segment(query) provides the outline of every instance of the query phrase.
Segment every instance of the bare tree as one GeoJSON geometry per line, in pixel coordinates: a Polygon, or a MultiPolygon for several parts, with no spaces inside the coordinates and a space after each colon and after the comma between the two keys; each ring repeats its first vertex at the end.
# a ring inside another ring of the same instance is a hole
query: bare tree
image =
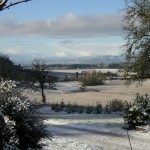
{"type": "Polygon", "coordinates": [[[44,93],[44,86],[46,81],[47,73],[46,69],[47,67],[45,63],[41,60],[39,59],[35,59],[32,63],[32,68],[34,71],[35,75],[35,79],[38,83],[39,82],[42,94],[42,102],[46,102],[46,97],[44,93]]]}
{"type": "Polygon", "coordinates": [[[18,4],[28,2],[33,0],[20,0],[13,2],[12,2],[8,0],[0,0],[0,11],[2,11],[6,9],[8,9],[13,6],[18,4]]]}
{"type": "Polygon", "coordinates": [[[126,4],[124,20],[124,29],[126,32],[126,42],[125,49],[126,53],[125,54],[126,58],[126,62],[125,69],[126,75],[127,77],[130,72],[135,72],[135,74],[131,79],[129,83],[136,81],[142,81],[143,79],[150,78],[150,1],[148,0],[125,0],[126,4]]]}

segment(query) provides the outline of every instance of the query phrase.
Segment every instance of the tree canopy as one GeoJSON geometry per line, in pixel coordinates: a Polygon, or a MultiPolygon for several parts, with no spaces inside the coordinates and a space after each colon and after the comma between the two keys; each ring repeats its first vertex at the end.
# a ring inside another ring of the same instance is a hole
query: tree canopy
{"type": "Polygon", "coordinates": [[[125,69],[126,77],[129,73],[130,72],[135,72],[135,74],[131,79],[130,81],[142,81],[142,79],[149,78],[150,76],[150,1],[148,0],[125,0],[126,4],[124,20],[124,29],[126,32],[126,43],[125,47],[126,53],[125,52],[126,60],[125,69]]]}
{"type": "Polygon", "coordinates": [[[4,79],[9,78],[13,76],[14,65],[12,61],[11,61],[7,55],[0,54],[0,77],[2,77],[4,79]]]}

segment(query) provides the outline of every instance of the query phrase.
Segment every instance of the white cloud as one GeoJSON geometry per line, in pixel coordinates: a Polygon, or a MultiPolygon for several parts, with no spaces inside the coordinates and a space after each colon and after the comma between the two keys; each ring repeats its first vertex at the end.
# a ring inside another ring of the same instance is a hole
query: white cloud
{"type": "Polygon", "coordinates": [[[45,55],[38,50],[35,52],[30,52],[25,49],[20,47],[12,48],[8,47],[10,48],[4,48],[0,49],[0,53],[5,54],[10,56],[14,56],[19,57],[20,56],[25,58],[29,57],[35,59],[33,58],[45,57],[45,55]]]}
{"type": "Polygon", "coordinates": [[[38,21],[24,22],[20,23],[14,19],[8,19],[0,18],[0,36],[33,36],[31,35],[38,36],[59,36],[63,37],[66,36],[81,37],[102,36],[119,36],[123,34],[123,32],[121,26],[122,15],[120,14],[102,14],[88,15],[80,16],[70,13],[62,17],[57,18],[54,20],[44,20],[38,21]]]}
{"type": "Polygon", "coordinates": [[[117,55],[122,54],[121,47],[123,44],[122,42],[118,43],[113,42],[109,43],[106,42],[102,43],[95,42],[91,43],[85,42],[80,43],[74,42],[69,42],[72,44],[59,44],[61,43],[65,43],[63,42],[57,42],[59,43],[55,42],[57,43],[53,43],[53,47],[57,49],[59,49],[63,50],[58,53],[57,51],[57,56],[61,55],[62,56],[69,56],[73,57],[86,56],[90,56],[107,55],[117,55]]]}
{"type": "Polygon", "coordinates": [[[78,52],[78,55],[80,56],[89,57],[87,56],[92,56],[93,54],[94,53],[90,51],[86,51],[82,50],[78,52]]]}
{"type": "Polygon", "coordinates": [[[10,48],[8,49],[2,50],[2,53],[8,54],[9,56],[9,54],[12,55],[16,55],[21,54],[21,49],[17,48],[13,49],[15,48],[10,48]]]}
{"type": "Polygon", "coordinates": [[[64,51],[59,51],[55,53],[57,55],[55,56],[62,57],[66,56],[64,51]]]}

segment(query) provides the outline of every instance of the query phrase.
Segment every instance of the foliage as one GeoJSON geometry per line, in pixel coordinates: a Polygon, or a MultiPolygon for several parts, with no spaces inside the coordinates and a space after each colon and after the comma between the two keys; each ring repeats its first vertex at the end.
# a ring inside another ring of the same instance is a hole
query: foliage
{"type": "Polygon", "coordinates": [[[131,79],[128,83],[130,83],[133,81],[142,81],[142,79],[149,78],[150,76],[150,29],[150,1],[148,0],[126,0],[126,4],[124,20],[124,29],[126,33],[126,43],[125,47],[126,53],[125,52],[126,59],[125,70],[125,74],[126,78],[128,76],[130,72],[135,72],[135,74],[131,79]]]}
{"type": "Polygon", "coordinates": [[[11,78],[9,77],[13,76],[14,72],[15,71],[13,71],[15,67],[14,66],[13,62],[10,60],[8,56],[1,54],[0,55],[0,76],[4,79],[11,78]]]}
{"type": "Polygon", "coordinates": [[[116,100],[113,100],[108,103],[104,106],[103,107],[101,103],[98,103],[94,106],[90,105],[86,106],[76,104],[78,103],[70,104],[71,103],[65,104],[63,101],[59,103],[54,103],[50,104],[51,107],[53,111],[57,112],[62,111],[69,113],[80,113],[95,114],[99,114],[104,113],[109,114],[113,112],[120,112],[124,111],[126,107],[125,102],[123,102],[120,100],[114,99],[116,100]]]}
{"type": "Polygon", "coordinates": [[[17,89],[15,87],[14,83],[11,81],[2,81],[0,84],[0,109],[4,116],[5,123],[4,124],[2,134],[4,136],[1,137],[3,144],[5,150],[6,146],[9,149],[16,149],[27,150],[28,148],[33,149],[38,149],[42,148],[42,144],[39,143],[42,138],[47,138],[49,135],[46,131],[41,117],[39,113],[37,112],[36,105],[27,100],[26,97],[22,96],[21,92],[17,89]]]}
{"type": "Polygon", "coordinates": [[[6,80],[10,79],[12,80],[24,82],[26,81],[30,82],[28,81],[33,81],[33,71],[28,69],[23,69],[21,65],[19,64],[20,65],[15,65],[11,59],[10,60],[9,56],[2,54],[0,54],[0,76],[5,80],[6,78],[6,80]]]}
{"type": "Polygon", "coordinates": [[[106,79],[106,77],[104,73],[98,72],[98,73],[95,71],[94,70],[91,74],[90,72],[84,75],[82,75],[81,79],[80,77],[81,86],[83,87],[88,86],[99,85],[104,84],[104,82],[106,79]]]}
{"type": "Polygon", "coordinates": [[[104,108],[104,113],[109,114],[111,114],[111,111],[110,104],[107,103],[104,108]]]}
{"type": "Polygon", "coordinates": [[[94,107],[89,105],[86,107],[86,112],[87,114],[91,114],[94,110],[94,107]]]}
{"type": "Polygon", "coordinates": [[[127,124],[129,129],[130,128],[135,128],[135,126],[140,125],[146,125],[150,123],[150,98],[147,94],[143,95],[140,95],[139,92],[136,96],[136,98],[133,103],[125,113],[124,116],[125,121],[127,124]]]}
{"type": "Polygon", "coordinates": [[[110,102],[110,107],[111,111],[115,112],[124,110],[124,106],[125,106],[124,102],[122,100],[114,99],[110,102]]]}
{"type": "Polygon", "coordinates": [[[96,107],[95,105],[94,113],[97,114],[101,114],[103,112],[103,108],[101,103],[97,103],[96,107]]]}

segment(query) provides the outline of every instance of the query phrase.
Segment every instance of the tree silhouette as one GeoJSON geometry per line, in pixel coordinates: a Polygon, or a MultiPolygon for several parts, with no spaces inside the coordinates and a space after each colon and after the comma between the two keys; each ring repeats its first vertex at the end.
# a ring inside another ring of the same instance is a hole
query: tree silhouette
{"type": "Polygon", "coordinates": [[[129,83],[136,81],[142,81],[142,79],[150,78],[150,1],[148,0],[126,0],[126,4],[124,20],[124,29],[126,33],[126,43],[125,48],[126,52],[125,54],[126,58],[126,62],[125,69],[126,75],[127,77],[130,72],[134,72],[136,73],[129,81],[129,83]]]}
{"type": "Polygon", "coordinates": [[[46,80],[47,74],[47,70],[46,72],[47,67],[45,63],[40,59],[36,59],[34,60],[33,60],[32,64],[32,68],[35,74],[35,80],[40,83],[41,92],[42,96],[42,102],[46,102],[46,97],[44,93],[44,88],[46,87],[44,87],[46,80]]]}
{"type": "Polygon", "coordinates": [[[12,79],[14,72],[14,65],[12,61],[11,61],[7,55],[0,54],[0,77],[2,77],[4,79],[9,79],[7,78],[11,79],[10,78],[12,79]]]}
{"type": "Polygon", "coordinates": [[[6,9],[8,9],[13,6],[18,4],[28,2],[33,0],[20,0],[13,2],[12,2],[8,0],[0,0],[0,11],[2,11],[6,9]]]}

